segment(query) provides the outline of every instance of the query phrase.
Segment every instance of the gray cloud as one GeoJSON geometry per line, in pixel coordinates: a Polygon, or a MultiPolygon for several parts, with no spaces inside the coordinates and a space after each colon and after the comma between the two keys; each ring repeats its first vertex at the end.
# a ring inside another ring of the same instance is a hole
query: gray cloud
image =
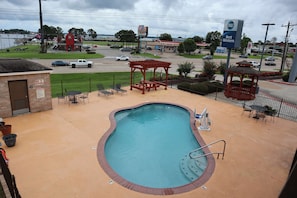
{"type": "MultiPolygon", "coordinates": [[[[98,33],[113,34],[122,29],[131,29],[137,32],[138,25],[145,25],[149,27],[149,35],[156,36],[164,33],[168,33],[174,36],[189,37],[196,35],[205,37],[208,32],[213,31],[223,32],[224,19],[240,19],[244,20],[243,32],[249,37],[256,41],[263,40],[265,32],[265,28],[261,23],[275,23],[276,25],[269,28],[268,39],[276,36],[279,42],[284,39],[286,28],[281,26],[291,21],[292,24],[297,23],[297,6],[295,6],[295,0],[270,0],[269,2],[260,0],[243,0],[241,1],[233,0],[134,0],[48,0],[42,1],[44,24],[62,28],[65,32],[72,27],[84,28],[86,30],[90,28],[94,29],[98,33]]],[[[0,28],[5,29],[17,28],[37,31],[39,27],[39,14],[38,1],[26,0],[0,0],[1,5],[0,12],[0,28]]],[[[290,37],[290,41],[297,42],[297,27],[296,30],[291,32],[290,37]]]]}

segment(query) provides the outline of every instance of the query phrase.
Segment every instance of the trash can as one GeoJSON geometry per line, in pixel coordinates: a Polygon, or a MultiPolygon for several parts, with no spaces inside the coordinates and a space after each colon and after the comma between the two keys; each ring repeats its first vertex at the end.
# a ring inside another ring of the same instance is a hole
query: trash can
{"type": "Polygon", "coordinates": [[[4,135],[3,138],[4,141],[7,147],[11,147],[15,146],[16,142],[16,139],[17,135],[15,134],[6,134],[8,135],[4,135]]]}

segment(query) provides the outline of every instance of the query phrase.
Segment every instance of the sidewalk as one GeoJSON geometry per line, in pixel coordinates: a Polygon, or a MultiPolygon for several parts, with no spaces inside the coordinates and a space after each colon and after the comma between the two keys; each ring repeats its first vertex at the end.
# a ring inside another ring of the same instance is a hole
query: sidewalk
{"type": "MultiPolygon", "coordinates": [[[[290,102],[294,104],[297,104],[297,82],[293,83],[284,82],[282,79],[276,79],[274,80],[259,80],[258,83],[261,91],[265,92],[265,93],[277,98],[282,99],[284,98],[285,99],[290,102]]],[[[224,81],[224,77],[221,75],[216,75],[216,77],[215,79],[220,81],[222,82],[224,81]]]]}
{"type": "Polygon", "coordinates": [[[270,95],[280,99],[284,99],[283,98],[292,103],[297,104],[297,83],[290,83],[284,82],[280,79],[276,79],[278,80],[273,80],[265,81],[263,80],[259,81],[260,91],[263,91],[270,95]]]}

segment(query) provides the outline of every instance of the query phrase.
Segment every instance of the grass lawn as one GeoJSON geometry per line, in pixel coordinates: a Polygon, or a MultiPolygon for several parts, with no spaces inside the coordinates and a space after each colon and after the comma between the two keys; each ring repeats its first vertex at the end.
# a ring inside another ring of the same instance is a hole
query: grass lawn
{"type": "MultiPolygon", "coordinates": [[[[103,84],[106,89],[110,89],[113,85],[117,84],[121,84],[122,86],[126,86],[130,84],[130,72],[109,72],[105,73],[85,73],[63,74],[51,74],[50,79],[51,77],[51,85],[52,97],[56,97],[58,94],[65,93],[65,89],[70,90],[78,90],[84,92],[89,92],[97,90],[97,84],[103,84]]],[[[134,81],[136,82],[140,81],[142,76],[141,73],[135,72],[134,81]]],[[[149,78],[150,74],[147,74],[149,78]]]]}
{"type": "MultiPolygon", "coordinates": [[[[27,45],[23,46],[17,46],[6,49],[4,49],[0,50],[0,58],[13,58],[34,59],[91,59],[102,58],[105,56],[104,55],[96,53],[97,54],[87,54],[86,52],[82,52],[76,51],[75,52],[57,51],[49,53],[40,53],[40,46],[38,45],[27,45]],[[22,49],[24,50],[19,50],[22,49]]],[[[138,55],[148,58],[152,58],[157,59],[162,57],[158,56],[148,53],[142,53],[138,55]]],[[[98,42],[94,42],[101,45],[107,44],[104,42],[98,42]]],[[[93,42],[92,43],[93,45],[97,45],[93,42]]]]}
{"type": "Polygon", "coordinates": [[[74,52],[68,53],[70,52],[59,51],[56,53],[40,53],[40,46],[38,45],[26,45],[24,46],[18,46],[12,47],[8,49],[0,51],[0,57],[3,58],[15,58],[32,59],[36,58],[37,59],[77,59],[79,58],[84,59],[103,58],[104,56],[100,54],[90,54],[79,52],[74,52]],[[22,50],[19,49],[24,49],[22,50]]]}

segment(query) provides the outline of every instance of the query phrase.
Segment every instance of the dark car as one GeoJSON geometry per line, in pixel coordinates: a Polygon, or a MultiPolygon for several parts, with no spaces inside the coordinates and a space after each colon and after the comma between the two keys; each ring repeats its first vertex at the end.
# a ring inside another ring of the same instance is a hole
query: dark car
{"type": "Polygon", "coordinates": [[[238,57],[242,58],[248,58],[248,55],[244,54],[243,54],[238,57]]]}
{"type": "Polygon", "coordinates": [[[69,66],[69,63],[67,62],[58,60],[58,61],[51,62],[53,63],[50,65],[55,66],[69,66]]]}
{"type": "Polygon", "coordinates": [[[123,47],[125,48],[121,48],[120,51],[125,52],[130,52],[134,49],[129,47],[123,47]]]}

